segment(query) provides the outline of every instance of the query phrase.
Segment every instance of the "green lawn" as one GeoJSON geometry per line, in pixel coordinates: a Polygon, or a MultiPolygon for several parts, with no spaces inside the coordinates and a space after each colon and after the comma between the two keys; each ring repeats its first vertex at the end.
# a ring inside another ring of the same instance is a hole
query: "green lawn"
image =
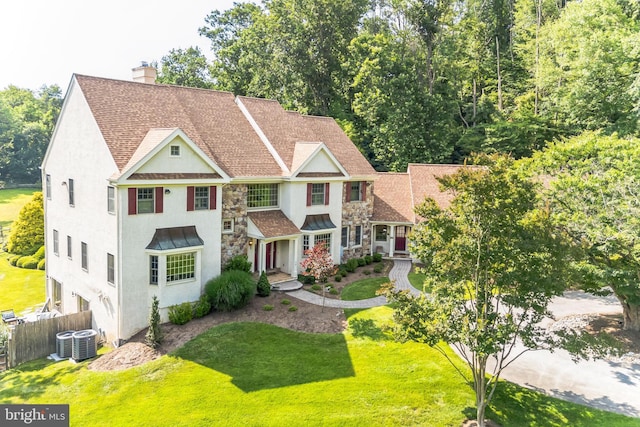
{"type": "MultiPolygon", "coordinates": [[[[440,354],[424,345],[414,343],[402,344],[392,341],[386,332],[391,312],[386,306],[360,312],[352,318],[350,331],[343,334],[307,334],[258,323],[234,323],[217,326],[199,336],[174,353],[141,366],[122,371],[94,372],[86,368],[87,363],[35,361],[0,375],[0,403],[70,403],[71,426],[121,426],[125,425],[146,426],[281,426],[285,425],[336,426],[459,426],[464,419],[473,415],[473,395],[471,389],[440,354]]],[[[604,412],[560,401],[504,383],[497,392],[496,409],[487,415],[504,426],[640,426],[640,420],[604,412]]]]}
{"type": "MultiPolygon", "coordinates": [[[[0,251],[0,310],[13,309],[18,315],[25,309],[45,302],[44,271],[23,269],[17,268],[10,265],[7,260],[9,255],[0,251]]],[[[0,193],[0,226],[7,228],[18,216],[19,212],[26,203],[31,200],[33,193],[39,189],[2,189],[0,193]]]]}
{"type": "Polygon", "coordinates": [[[0,190],[0,226],[7,227],[17,218],[20,210],[31,198],[34,192],[39,191],[39,189],[27,188],[21,189],[4,189],[0,190]]]}
{"type": "Polygon", "coordinates": [[[351,300],[349,301],[367,299],[377,297],[376,292],[382,284],[390,282],[388,277],[371,277],[373,278],[362,279],[352,283],[344,287],[341,293],[341,300],[351,300]]]}
{"type": "Polygon", "coordinates": [[[24,269],[11,266],[7,260],[9,256],[6,252],[0,252],[0,310],[13,309],[18,314],[27,308],[40,304],[45,303],[45,272],[41,270],[24,269]]]}
{"type": "Polygon", "coordinates": [[[412,270],[408,275],[408,279],[411,285],[416,289],[420,291],[424,291],[424,283],[426,278],[425,274],[415,272],[413,268],[412,270]]]}

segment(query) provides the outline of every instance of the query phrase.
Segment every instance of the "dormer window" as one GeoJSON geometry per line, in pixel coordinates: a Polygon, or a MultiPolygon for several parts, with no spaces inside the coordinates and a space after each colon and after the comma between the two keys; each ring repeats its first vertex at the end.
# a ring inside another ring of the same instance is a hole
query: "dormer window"
{"type": "Polygon", "coordinates": [[[170,153],[172,157],[179,157],[180,155],[180,146],[176,145],[171,145],[170,148],[170,153]]]}

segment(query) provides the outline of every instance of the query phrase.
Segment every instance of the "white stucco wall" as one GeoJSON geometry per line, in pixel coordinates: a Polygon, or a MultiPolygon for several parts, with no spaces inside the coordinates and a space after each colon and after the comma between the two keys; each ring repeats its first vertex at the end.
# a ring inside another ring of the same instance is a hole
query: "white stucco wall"
{"type": "Polygon", "coordinates": [[[43,175],[51,175],[51,199],[45,198],[45,219],[47,295],[52,296],[51,279],[57,280],[63,287],[63,306],[65,312],[72,313],[78,311],[77,295],[89,301],[94,319],[94,326],[103,331],[106,339],[113,338],[116,327],[117,286],[107,285],[107,253],[113,254],[117,264],[118,254],[117,221],[116,215],[107,212],[107,178],[117,170],[83,95],[76,86],[72,85],[65,101],[63,112],[43,164],[43,175]],[[88,249],[88,270],[83,270],[81,266],[81,242],[86,242],[88,249]],[[68,181],[71,177],[74,181],[74,206],[69,206],[68,191],[68,181]],[[59,232],[59,253],[55,256],[52,243],[53,229],[59,232]],[[67,235],[72,238],[72,259],[67,258],[67,235]]]}

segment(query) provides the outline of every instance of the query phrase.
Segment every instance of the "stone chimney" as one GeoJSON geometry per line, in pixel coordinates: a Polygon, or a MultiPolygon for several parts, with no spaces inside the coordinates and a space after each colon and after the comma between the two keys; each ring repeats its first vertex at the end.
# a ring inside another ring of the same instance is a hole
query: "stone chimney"
{"type": "Polygon", "coordinates": [[[150,66],[147,62],[142,62],[141,66],[132,69],[133,81],[141,83],[154,84],[157,76],[157,72],[155,68],[150,66]]]}

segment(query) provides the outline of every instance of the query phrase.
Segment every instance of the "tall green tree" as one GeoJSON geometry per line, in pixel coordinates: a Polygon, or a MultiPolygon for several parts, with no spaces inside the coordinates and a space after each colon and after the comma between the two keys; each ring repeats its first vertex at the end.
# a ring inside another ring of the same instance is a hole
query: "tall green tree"
{"type": "Polygon", "coordinates": [[[638,135],[638,114],[632,110],[638,103],[640,93],[630,90],[633,82],[640,71],[640,51],[637,47],[640,40],[640,26],[637,20],[631,19],[616,0],[586,0],[567,4],[558,19],[542,27],[540,37],[540,62],[537,79],[541,92],[541,105],[540,112],[573,129],[575,134],[585,130],[604,129],[609,132],[638,135]]]}
{"type": "Polygon", "coordinates": [[[535,154],[531,163],[533,170],[551,182],[545,195],[554,213],[554,219],[560,228],[569,236],[581,255],[574,264],[577,274],[574,280],[586,290],[598,294],[612,291],[621,303],[624,322],[623,329],[640,331],[640,166],[640,139],[625,139],[593,132],[588,132],[567,140],[554,143],[541,152],[535,154]]]}
{"type": "Polygon", "coordinates": [[[10,86],[0,93],[0,179],[22,183],[34,183],[39,181],[40,177],[39,167],[41,163],[61,108],[62,99],[59,87],[55,86],[44,86],[36,93],[30,90],[10,86]]]}
{"type": "Polygon", "coordinates": [[[186,49],[173,49],[166,55],[162,58],[158,77],[156,81],[160,83],[191,87],[208,88],[212,86],[211,79],[209,75],[209,68],[206,56],[200,51],[199,47],[190,47],[186,49]]]}
{"type": "Polygon", "coordinates": [[[442,210],[433,199],[428,199],[415,210],[424,220],[416,226],[411,236],[411,250],[423,264],[431,294],[414,297],[407,292],[397,292],[387,287],[387,296],[397,303],[394,312],[396,338],[426,343],[439,350],[448,359],[448,353],[441,343],[452,345],[469,367],[476,400],[478,426],[485,426],[485,410],[492,398],[502,372],[511,363],[529,349],[554,348],[575,340],[576,334],[556,334],[541,326],[541,322],[550,316],[548,306],[552,298],[562,294],[564,287],[562,277],[564,269],[564,244],[553,232],[548,212],[538,207],[535,183],[521,177],[513,167],[513,160],[505,156],[475,157],[476,167],[464,167],[457,174],[439,179],[442,189],[455,195],[449,210],[442,210]]]}

